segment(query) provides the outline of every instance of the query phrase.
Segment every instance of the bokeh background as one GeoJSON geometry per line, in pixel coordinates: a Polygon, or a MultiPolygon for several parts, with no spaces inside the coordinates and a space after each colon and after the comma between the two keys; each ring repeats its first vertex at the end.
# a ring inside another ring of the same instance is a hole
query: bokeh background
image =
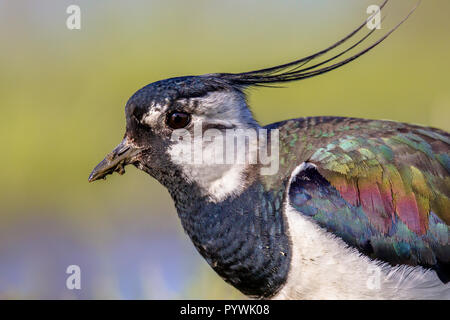
{"type": "MultiPolygon", "coordinates": [[[[342,0],[172,0],[98,1],[76,0],[8,1],[0,0],[0,271],[0,298],[46,298],[118,299],[241,298],[240,293],[222,281],[207,265],[193,247],[182,229],[170,198],[165,189],[145,174],[129,167],[125,176],[112,175],[105,181],[89,184],[86,179],[92,168],[121,140],[125,128],[124,105],[132,93],[148,83],[168,77],[217,72],[239,72],[280,64],[322,49],[348,33],[365,19],[367,6],[382,1],[342,0]],[[82,274],[82,290],[66,290],[66,267],[72,264],[80,265],[82,274]],[[68,30],[66,9],[71,3],[81,6],[81,30],[68,30]]],[[[317,78],[290,84],[285,88],[251,90],[249,99],[256,118],[263,124],[300,116],[332,115],[390,119],[450,129],[449,53],[450,49],[449,20],[450,0],[425,0],[408,22],[372,52],[342,69],[317,78]]],[[[387,17],[378,36],[405,16],[416,0],[393,0],[386,9],[387,17]]]]}

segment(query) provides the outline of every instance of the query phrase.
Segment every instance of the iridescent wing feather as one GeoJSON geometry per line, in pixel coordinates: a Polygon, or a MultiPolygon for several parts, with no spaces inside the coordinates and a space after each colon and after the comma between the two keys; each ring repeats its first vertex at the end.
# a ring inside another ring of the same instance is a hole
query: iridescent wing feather
{"type": "MultiPolygon", "coordinates": [[[[449,241],[450,209],[450,136],[445,132],[440,130],[386,121],[371,121],[354,119],[334,118],[334,123],[341,121],[337,132],[330,132],[327,120],[321,120],[322,124],[317,125],[317,130],[324,132],[314,136],[308,133],[302,138],[312,151],[302,150],[302,154],[308,154],[304,161],[314,165],[298,173],[291,183],[289,197],[291,204],[302,214],[309,216],[324,228],[340,237],[348,244],[366,255],[393,264],[420,265],[435,269],[444,282],[449,281],[450,249],[449,241]],[[320,139],[324,135],[327,139],[320,139]]],[[[299,128],[295,133],[297,137],[306,131],[299,128]]],[[[285,136],[292,136],[292,131],[285,136]]]]}

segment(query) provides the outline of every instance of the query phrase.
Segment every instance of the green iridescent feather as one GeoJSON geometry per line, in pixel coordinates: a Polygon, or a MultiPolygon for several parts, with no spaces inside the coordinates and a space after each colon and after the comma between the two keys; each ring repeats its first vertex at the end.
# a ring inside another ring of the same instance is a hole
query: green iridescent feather
{"type": "Polygon", "coordinates": [[[290,200],[301,213],[311,216],[321,225],[344,239],[347,243],[364,251],[369,243],[373,257],[393,263],[421,264],[431,266],[439,262],[450,264],[450,248],[448,239],[450,220],[450,178],[449,171],[450,135],[441,130],[395,122],[333,117],[316,117],[291,120],[267,126],[272,129],[279,128],[280,140],[280,158],[285,159],[293,155],[295,160],[286,161],[276,176],[263,177],[266,188],[272,188],[287,182],[292,171],[304,161],[315,165],[320,176],[316,180],[324,179],[321,183],[298,186],[296,193],[290,194],[290,200]]]}

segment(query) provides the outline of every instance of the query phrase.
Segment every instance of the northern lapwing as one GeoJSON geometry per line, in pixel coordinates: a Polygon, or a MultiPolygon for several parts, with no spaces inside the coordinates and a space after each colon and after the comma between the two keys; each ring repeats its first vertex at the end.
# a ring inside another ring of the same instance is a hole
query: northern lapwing
{"type": "Polygon", "coordinates": [[[337,117],[313,117],[288,120],[261,127],[253,117],[246,99],[246,89],[255,86],[264,86],[314,77],[341,67],[370,51],[390,35],[400,24],[368,47],[343,60],[342,55],[359,46],[374,33],[375,28],[354,44],[328,59],[316,63],[318,58],[343,45],[365,27],[364,23],[344,38],[328,48],[305,58],[271,68],[237,74],[221,73],[173,78],[152,83],[137,91],[126,104],[126,132],[123,140],[91,173],[88,181],[94,181],[114,172],[123,173],[125,165],[132,164],[156,179],[167,188],[174,202],[183,227],[198,251],[223,279],[250,297],[269,299],[375,299],[450,298],[450,254],[449,235],[450,213],[450,134],[442,130],[398,122],[337,117]],[[205,160],[214,148],[226,145],[228,132],[247,132],[256,131],[256,140],[247,135],[242,146],[233,145],[224,151],[244,151],[245,162],[219,152],[222,158],[205,160]],[[262,148],[277,160],[272,169],[261,160],[262,148]]]}

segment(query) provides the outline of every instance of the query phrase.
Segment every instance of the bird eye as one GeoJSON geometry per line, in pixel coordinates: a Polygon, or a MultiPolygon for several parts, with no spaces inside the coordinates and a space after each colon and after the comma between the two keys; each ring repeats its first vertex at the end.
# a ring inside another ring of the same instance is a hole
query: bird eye
{"type": "Polygon", "coordinates": [[[191,118],[190,114],[182,112],[177,112],[177,111],[169,114],[167,118],[167,125],[173,129],[178,129],[186,127],[190,122],[191,118]]]}

